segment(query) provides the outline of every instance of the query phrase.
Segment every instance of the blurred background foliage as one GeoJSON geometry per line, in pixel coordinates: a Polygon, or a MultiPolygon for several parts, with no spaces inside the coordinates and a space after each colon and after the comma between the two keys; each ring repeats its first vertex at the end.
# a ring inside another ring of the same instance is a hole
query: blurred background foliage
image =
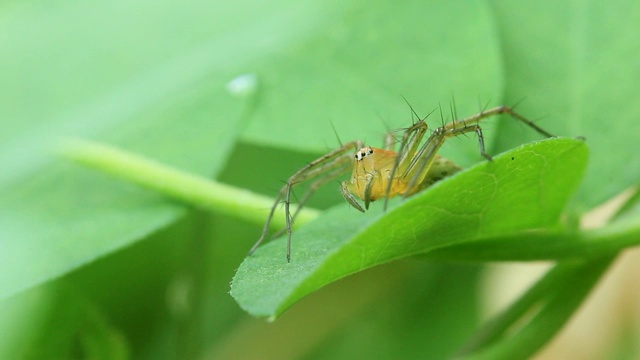
{"type": "MultiPolygon", "coordinates": [[[[302,301],[273,325],[247,316],[227,294],[233,274],[260,232],[260,224],[251,224],[223,215],[190,209],[143,189],[60,159],[55,149],[62,138],[81,137],[108,143],[181,169],[272,196],[283,180],[311,159],[338,145],[331,123],[342,141],[361,139],[377,145],[386,130],[406,126],[412,117],[403,97],[423,116],[442,105],[447,121],[453,97],[459,115],[474,114],[486,105],[521,103],[518,109],[554,134],[586,137],[592,158],[583,183],[566,215],[572,220],[639,182],[640,155],[635,144],[640,134],[640,42],[637,37],[640,5],[630,1],[599,2],[503,1],[410,1],[399,4],[359,1],[172,2],[142,1],[47,2],[36,0],[0,3],[0,162],[0,298],[0,358],[188,359],[193,358],[398,358],[442,358],[451,356],[477,327],[481,317],[483,267],[473,265],[432,263],[419,259],[405,260],[361,273],[330,286],[302,301]]],[[[621,311],[612,332],[619,335],[589,354],[613,354],[627,359],[635,350],[638,326],[621,311]]],[[[533,139],[532,133],[511,123],[496,121],[487,126],[487,141],[493,154],[533,139]]],[[[446,144],[443,152],[465,166],[481,160],[474,140],[460,138],[446,144]]],[[[329,185],[310,204],[321,209],[341,201],[338,192],[329,185]]]]}

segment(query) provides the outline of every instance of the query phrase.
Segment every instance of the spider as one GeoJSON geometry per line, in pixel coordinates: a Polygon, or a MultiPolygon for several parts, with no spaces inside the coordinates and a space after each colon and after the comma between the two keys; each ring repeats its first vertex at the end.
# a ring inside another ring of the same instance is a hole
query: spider
{"type": "Polygon", "coordinates": [[[314,192],[324,184],[352,170],[351,178],[340,183],[340,191],[346,201],[357,210],[364,212],[369,208],[370,203],[381,198],[385,198],[384,206],[386,210],[388,199],[401,195],[406,198],[428,187],[434,183],[462,169],[458,165],[436,154],[447,139],[468,133],[477,133],[481,155],[491,162],[492,158],[485,150],[484,137],[479,122],[486,118],[501,114],[508,114],[515,119],[527,125],[546,137],[554,136],[518,113],[508,106],[499,106],[459,120],[455,120],[434,130],[423,144],[422,141],[428,129],[424,117],[405,130],[398,151],[394,151],[395,139],[392,131],[386,135],[385,148],[366,146],[359,140],[349,142],[311,162],[290,177],[280,191],[271,209],[260,237],[248,254],[251,255],[266,238],[275,210],[283,198],[286,218],[287,246],[287,262],[291,261],[291,247],[292,225],[297,215],[314,192]],[[292,188],[300,183],[313,180],[294,213],[290,211],[292,188]],[[358,198],[364,202],[364,207],[359,203],[358,198]]]}

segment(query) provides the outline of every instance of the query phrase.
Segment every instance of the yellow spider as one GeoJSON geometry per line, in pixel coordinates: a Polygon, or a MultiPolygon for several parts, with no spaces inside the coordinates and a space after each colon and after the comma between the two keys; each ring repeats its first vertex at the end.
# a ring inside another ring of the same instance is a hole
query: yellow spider
{"type": "Polygon", "coordinates": [[[466,133],[475,132],[478,137],[481,155],[491,161],[491,156],[486,153],[483,134],[479,122],[485,118],[501,114],[508,114],[529,126],[546,137],[554,137],[549,133],[507,106],[499,106],[460,120],[456,120],[434,130],[425,142],[421,144],[428,128],[423,118],[404,131],[398,152],[393,150],[395,139],[391,132],[387,135],[385,149],[366,146],[359,140],[349,142],[310,163],[291,176],[280,191],[270,211],[261,236],[249,252],[250,256],[267,236],[270,224],[276,209],[283,198],[286,218],[286,230],[288,235],[287,250],[287,262],[291,260],[291,238],[293,221],[313,192],[326,183],[352,170],[352,176],[341,184],[341,192],[346,201],[353,207],[362,212],[369,208],[370,203],[381,198],[385,198],[384,208],[388,199],[400,195],[405,198],[422,190],[445,177],[449,176],[462,169],[452,162],[438,155],[437,152],[447,139],[466,133]],[[309,180],[314,180],[300,202],[297,211],[292,215],[290,211],[291,195],[293,186],[309,180]],[[357,197],[364,201],[364,207],[358,202],[357,197]]]}

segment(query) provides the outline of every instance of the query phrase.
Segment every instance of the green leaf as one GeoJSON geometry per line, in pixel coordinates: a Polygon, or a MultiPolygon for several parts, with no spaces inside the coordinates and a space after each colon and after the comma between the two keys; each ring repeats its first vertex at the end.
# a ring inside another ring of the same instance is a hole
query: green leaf
{"type": "MultiPolygon", "coordinates": [[[[227,49],[235,48],[227,42],[217,42],[226,32],[222,29],[196,41],[187,34],[183,34],[189,41],[179,42],[179,46],[165,47],[167,34],[155,34],[149,37],[139,30],[173,11],[165,7],[135,8],[124,2],[119,5],[128,8],[125,18],[113,15],[119,4],[107,3],[86,7],[73,4],[60,4],[54,9],[31,2],[21,3],[4,13],[3,34],[21,34],[3,38],[3,52],[13,54],[0,70],[4,89],[12,89],[1,97],[0,117],[12,120],[0,122],[0,159],[3,165],[0,179],[0,299],[64,274],[107,254],[122,248],[173,222],[183,214],[186,207],[143,189],[117,181],[59,158],[55,150],[60,138],[75,137],[98,139],[175,167],[210,177],[222,169],[253,103],[252,96],[228,90],[225,84],[243,72],[244,54],[236,53],[236,58],[220,56],[227,49]]],[[[175,3],[173,10],[182,9],[184,5],[175,3]]]]}
{"type": "MultiPolygon", "coordinates": [[[[261,94],[259,110],[243,138],[258,144],[323,152],[337,144],[331,122],[343,141],[360,139],[374,143],[381,141],[386,130],[408,126],[412,115],[402,97],[406,98],[422,117],[442,104],[446,118],[451,118],[449,106],[454,96],[460,116],[478,113],[487,101],[498,106],[502,96],[503,80],[499,46],[490,10],[484,1],[405,1],[398,3],[359,0],[348,2],[325,1],[321,13],[342,11],[342,15],[333,17],[320,27],[314,37],[289,49],[272,60],[260,65],[265,91],[261,94]]],[[[477,148],[470,144],[465,151],[477,157],[477,148]]],[[[434,121],[439,125],[440,115],[436,113],[434,121]]]]}
{"type": "Polygon", "coordinates": [[[281,238],[261,248],[252,256],[247,258],[239,268],[232,285],[232,295],[245,310],[257,316],[276,316],[304,296],[331,282],[358,271],[395,259],[427,252],[450,245],[468,242],[508,232],[529,229],[558,227],[560,215],[572,192],[578,184],[587,162],[587,147],[582,141],[571,139],[552,139],[526,145],[498,156],[493,162],[484,162],[437,184],[383,215],[380,206],[362,215],[343,205],[331,209],[313,222],[294,233],[292,259],[289,265],[285,258],[285,239],[281,238]]]}
{"type": "MultiPolygon", "coordinates": [[[[607,3],[595,0],[562,2],[550,1],[510,1],[492,0],[492,5],[502,39],[505,67],[507,104],[526,98],[518,109],[532,117],[543,117],[540,123],[552,133],[565,136],[585,136],[591,150],[591,160],[585,179],[578,192],[575,201],[576,212],[583,212],[636,184],[640,178],[640,153],[633,148],[640,133],[640,101],[640,88],[636,79],[640,78],[640,68],[636,59],[640,58],[640,43],[635,35],[640,18],[640,2],[607,3]]],[[[522,143],[527,134],[523,132],[513,133],[513,125],[505,124],[504,136],[496,137],[502,150],[522,143]]]]}
{"type": "Polygon", "coordinates": [[[0,97],[0,117],[12,120],[0,122],[0,230],[0,298],[57,277],[142,238],[182,216],[185,207],[151,193],[60,161],[53,150],[60,138],[86,138],[110,144],[182,170],[212,177],[222,168],[241,128],[240,122],[259,110],[245,138],[255,142],[307,149],[324,149],[332,136],[329,121],[334,120],[342,138],[381,138],[385,127],[369,125],[379,118],[390,127],[406,126],[411,114],[401,99],[402,94],[423,114],[456,95],[460,114],[477,113],[476,99],[499,99],[502,87],[499,51],[487,6],[481,1],[452,3],[442,0],[426,4],[420,1],[397,4],[358,2],[327,1],[301,4],[294,1],[214,3],[150,5],[135,5],[122,1],[97,3],[92,5],[59,4],[53,9],[35,2],[19,3],[3,12],[2,34],[21,34],[4,37],[2,51],[11,55],[0,69],[4,89],[11,89],[0,97]],[[410,16],[421,14],[421,22],[387,22],[389,16],[410,16]],[[462,60],[467,54],[485,53],[485,57],[462,60]],[[447,28],[448,36],[442,36],[442,28],[447,28]]]}
{"type": "MultiPolygon", "coordinates": [[[[185,206],[170,201],[161,195],[110,178],[100,173],[60,160],[46,163],[38,172],[2,189],[0,196],[0,227],[3,239],[0,243],[0,292],[2,297],[58,276],[142,238],[175,220],[184,213],[185,206]]],[[[184,99],[179,99],[168,107],[174,112],[168,111],[162,114],[150,114],[150,119],[139,118],[129,124],[130,136],[118,136],[124,147],[181,168],[205,174],[213,174],[220,170],[239,130],[237,106],[230,106],[223,114],[230,116],[228,121],[211,121],[209,117],[220,115],[210,103],[206,92],[201,98],[191,99],[185,104],[184,99]],[[183,117],[190,119],[182,123],[176,120],[183,117]]]]}

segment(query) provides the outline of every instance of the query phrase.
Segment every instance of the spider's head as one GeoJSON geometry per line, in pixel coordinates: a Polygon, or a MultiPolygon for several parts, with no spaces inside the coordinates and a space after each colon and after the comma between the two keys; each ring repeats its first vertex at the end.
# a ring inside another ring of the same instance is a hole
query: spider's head
{"type": "Polygon", "coordinates": [[[355,153],[355,158],[357,162],[361,161],[367,156],[373,154],[373,148],[369,146],[366,146],[362,148],[355,153]]]}

